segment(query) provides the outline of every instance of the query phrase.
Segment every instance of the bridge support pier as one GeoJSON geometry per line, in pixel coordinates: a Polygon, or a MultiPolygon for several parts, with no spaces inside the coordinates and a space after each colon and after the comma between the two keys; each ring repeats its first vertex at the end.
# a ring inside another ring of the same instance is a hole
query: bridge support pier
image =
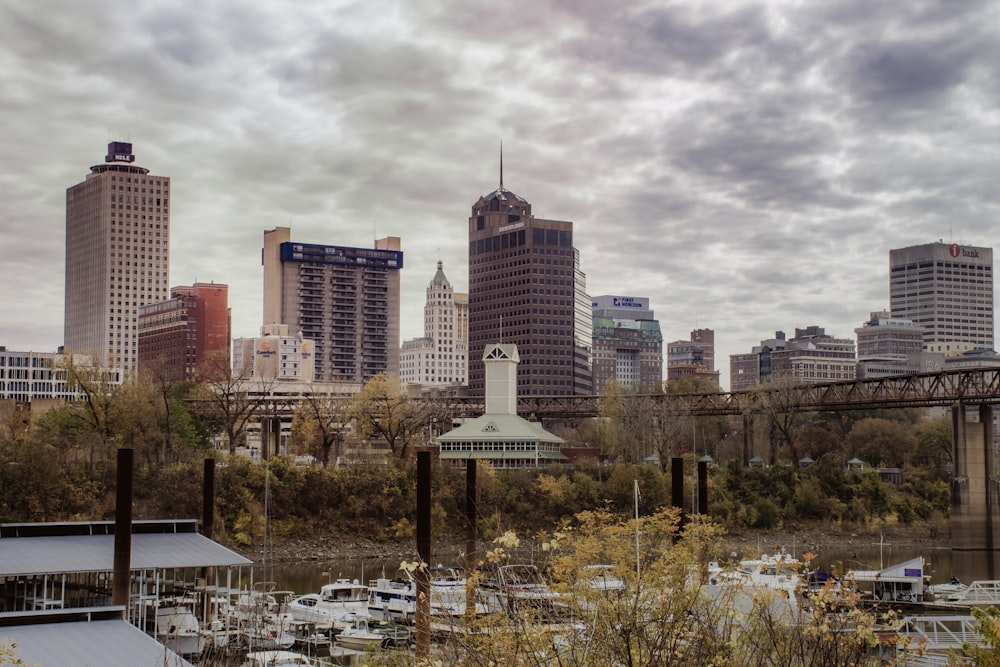
{"type": "Polygon", "coordinates": [[[978,405],[978,422],[967,422],[965,405],[957,403],[952,408],[953,442],[953,476],[951,484],[951,530],[952,548],[956,550],[1000,550],[1000,517],[997,513],[997,491],[994,471],[996,462],[994,453],[992,407],[988,405],[978,405]]]}

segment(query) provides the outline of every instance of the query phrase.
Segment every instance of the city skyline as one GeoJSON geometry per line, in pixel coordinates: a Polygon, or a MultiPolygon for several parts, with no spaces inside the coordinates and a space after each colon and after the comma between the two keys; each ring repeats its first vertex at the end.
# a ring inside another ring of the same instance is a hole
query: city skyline
{"type": "Polygon", "coordinates": [[[5,124],[0,130],[2,225],[0,276],[12,288],[0,307],[0,346],[50,352],[63,342],[65,190],[81,181],[111,140],[131,141],[142,166],[172,179],[170,287],[212,281],[229,284],[234,337],[258,336],[261,323],[260,234],[279,225],[294,227],[297,236],[318,243],[369,248],[376,237],[399,236],[406,253],[400,339],[420,337],[426,278],[441,259],[457,291],[469,287],[465,227],[470,205],[498,185],[499,143],[504,141],[505,185],[534,204],[537,216],[572,221],[589,294],[643,295],[653,300],[666,341],[680,339],[698,327],[715,330],[717,359],[745,350],[774,331],[815,325],[846,338],[871,312],[889,308],[888,249],[935,242],[991,247],[1000,196],[993,184],[1000,167],[997,126],[998,10],[992,3],[891,5],[845,2],[798,6],[784,2],[646,3],[622,8],[583,4],[512,3],[490,11],[445,3],[349,5],[304,2],[291,11],[265,4],[219,2],[192,12],[170,4],[109,2],[94,6],[13,2],[0,6],[5,124]],[[518,29],[482,30],[492,21],[506,18],[518,29]]]}

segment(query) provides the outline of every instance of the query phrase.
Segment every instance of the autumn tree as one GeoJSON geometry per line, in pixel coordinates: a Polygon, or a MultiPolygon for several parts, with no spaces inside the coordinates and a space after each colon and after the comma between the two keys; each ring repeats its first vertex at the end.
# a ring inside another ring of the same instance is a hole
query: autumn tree
{"type": "Polygon", "coordinates": [[[909,426],[903,422],[880,418],[869,418],[857,422],[846,437],[848,455],[859,458],[872,466],[900,467],[904,464],[907,454],[915,448],[917,440],[913,435],[909,426]]]}
{"type": "Polygon", "coordinates": [[[928,466],[939,476],[944,478],[946,470],[953,462],[952,424],[949,416],[943,416],[928,419],[917,424],[912,431],[917,442],[911,456],[911,460],[914,464],[928,466]]]}
{"type": "Polygon", "coordinates": [[[352,404],[350,399],[335,394],[318,391],[321,385],[315,382],[310,392],[302,396],[297,402],[291,428],[294,440],[298,443],[304,443],[306,450],[325,466],[329,463],[332,451],[335,462],[340,456],[345,432],[349,428],[352,415],[352,404]]]}
{"type": "Polygon", "coordinates": [[[441,408],[430,402],[417,401],[410,397],[397,378],[381,374],[371,377],[354,401],[351,411],[362,437],[385,443],[394,458],[405,460],[410,456],[412,446],[426,441],[429,437],[429,429],[435,420],[443,420],[445,416],[441,408]]]}

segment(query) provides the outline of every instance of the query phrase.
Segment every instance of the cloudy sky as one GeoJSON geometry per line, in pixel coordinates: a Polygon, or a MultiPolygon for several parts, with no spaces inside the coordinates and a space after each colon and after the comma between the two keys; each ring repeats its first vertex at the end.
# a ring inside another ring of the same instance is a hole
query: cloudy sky
{"type": "Polygon", "coordinates": [[[262,319],[262,231],[289,225],[294,241],[371,247],[374,237],[400,235],[404,251],[402,337],[421,336],[424,291],[440,259],[457,290],[467,290],[467,219],[474,200],[498,186],[498,145],[504,144],[504,186],[531,201],[535,216],[573,221],[590,294],[649,296],[667,340],[686,339],[693,328],[715,328],[717,363],[728,387],[728,358],[781,331],[815,324],[846,338],[874,311],[888,306],[888,249],[936,240],[992,247],[1000,205],[1000,6],[994,2],[749,1],[455,0],[325,2],[0,0],[0,283],[0,346],[50,352],[62,343],[65,191],[102,160],[109,140],[131,140],[139,165],[172,179],[171,286],[211,281],[229,283],[235,336],[257,335],[262,319]]]}

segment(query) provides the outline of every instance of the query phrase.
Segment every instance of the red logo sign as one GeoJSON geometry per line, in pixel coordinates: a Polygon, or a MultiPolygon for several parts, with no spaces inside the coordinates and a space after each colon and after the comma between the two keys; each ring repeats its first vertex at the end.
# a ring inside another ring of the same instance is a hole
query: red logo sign
{"type": "Polygon", "coordinates": [[[949,254],[953,257],[959,257],[961,253],[961,247],[957,244],[953,244],[949,246],[949,254]]]}

